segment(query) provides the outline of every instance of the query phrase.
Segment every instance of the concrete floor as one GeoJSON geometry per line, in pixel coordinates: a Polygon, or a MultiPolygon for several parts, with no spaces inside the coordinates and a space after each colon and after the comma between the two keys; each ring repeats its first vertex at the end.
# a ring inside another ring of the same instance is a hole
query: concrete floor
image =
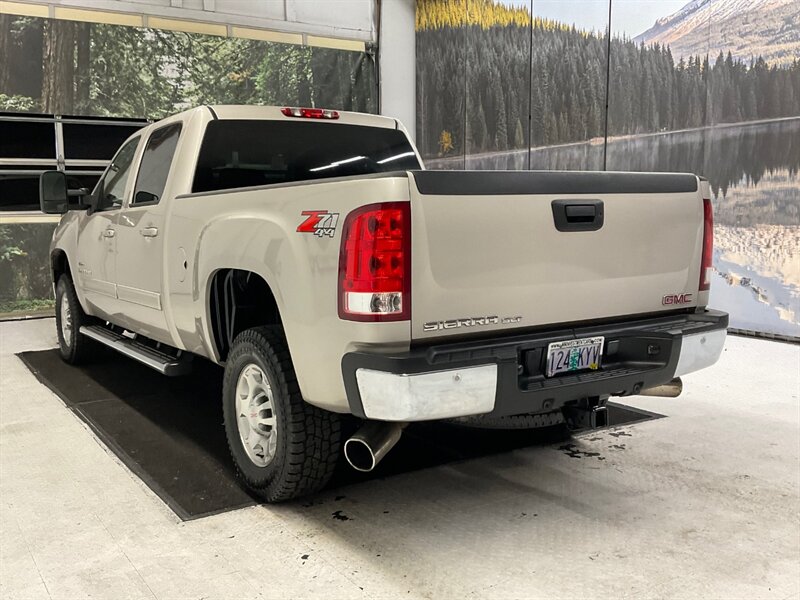
{"type": "Polygon", "coordinates": [[[56,396],[34,379],[14,353],[55,346],[53,320],[0,323],[0,598],[504,598],[799,598],[800,586],[800,346],[732,337],[718,366],[684,378],[685,391],[679,399],[629,398],[626,403],[670,417],[580,436],[578,448],[600,456],[571,457],[557,446],[535,448],[405,474],[319,495],[314,505],[259,506],[183,523],[70,413],[56,396]]]}

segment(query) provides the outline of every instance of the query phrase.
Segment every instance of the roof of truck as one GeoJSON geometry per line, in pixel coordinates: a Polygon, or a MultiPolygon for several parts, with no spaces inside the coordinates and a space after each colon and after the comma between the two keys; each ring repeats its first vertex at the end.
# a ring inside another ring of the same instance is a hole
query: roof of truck
{"type": "MultiPolygon", "coordinates": [[[[223,120],[239,120],[294,119],[301,120],[301,118],[284,115],[281,111],[285,106],[232,105],[231,105],[211,105],[204,107],[199,107],[192,110],[201,110],[205,108],[211,111],[215,118],[223,120]]],[[[314,119],[321,123],[333,123],[352,124],[376,127],[390,128],[394,129],[398,127],[398,123],[396,119],[389,117],[365,113],[335,110],[339,117],[332,119],[314,119]]]]}

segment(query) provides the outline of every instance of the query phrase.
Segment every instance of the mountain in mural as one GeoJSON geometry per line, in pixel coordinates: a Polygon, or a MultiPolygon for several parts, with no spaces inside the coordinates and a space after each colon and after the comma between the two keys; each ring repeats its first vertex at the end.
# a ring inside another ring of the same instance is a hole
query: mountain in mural
{"type": "Polygon", "coordinates": [[[747,61],[760,55],[770,64],[788,65],[800,55],[800,3],[796,0],[693,0],[675,13],[658,19],[652,27],[634,38],[635,42],[668,44],[676,58],[708,54],[713,57],[721,51],[726,53],[730,51],[734,57],[747,61]]]}

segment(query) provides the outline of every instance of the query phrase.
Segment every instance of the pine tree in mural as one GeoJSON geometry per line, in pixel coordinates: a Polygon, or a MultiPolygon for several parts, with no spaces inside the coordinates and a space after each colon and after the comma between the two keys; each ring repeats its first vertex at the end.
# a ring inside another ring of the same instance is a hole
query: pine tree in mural
{"type": "MultiPolygon", "coordinates": [[[[0,13],[0,56],[5,57],[11,56],[13,47],[12,45],[11,28],[12,16],[0,13]]],[[[8,89],[10,74],[10,61],[6,59],[0,61],[0,93],[4,90],[8,89]]]]}
{"type": "Polygon", "coordinates": [[[43,111],[51,113],[70,114],[74,113],[74,34],[75,24],[70,21],[47,20],[44,26],[44,35],[42,61],[43,66],[42,89],[42,94],[41,98],[43,111]]]}

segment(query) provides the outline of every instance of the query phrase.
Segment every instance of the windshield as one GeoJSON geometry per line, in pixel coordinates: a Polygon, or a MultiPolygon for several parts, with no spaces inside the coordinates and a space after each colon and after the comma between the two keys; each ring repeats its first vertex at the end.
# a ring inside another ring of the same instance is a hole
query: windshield
{"type": "Polygon", "coordinates": [[[420,165],[406,135],[400,130],[353,125],[298,121],[250,120],[216,120],[208,124],[201,148],[193,184],[193,192],[199,192],[384,172],[419,169],[420,165]]]}

